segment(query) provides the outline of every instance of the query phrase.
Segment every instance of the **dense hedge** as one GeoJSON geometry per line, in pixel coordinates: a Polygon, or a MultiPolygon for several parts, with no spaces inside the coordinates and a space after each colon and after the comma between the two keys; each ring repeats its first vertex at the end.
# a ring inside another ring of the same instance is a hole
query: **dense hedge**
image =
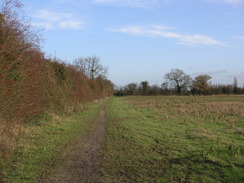
{"type": "Polygon", "coordinates": [[[17,0],[9,0],[2,3],[0,14],[0,155],[10,151],[14,146],[15,140],[18,136],[24,123],[28,123],[33,118],[38,115],[48,111],[59,111],[78,108],[81,102],[90,101],[111,95],[113,85],[108,79],[96,79],[90,80],[74,66],[62,63],[56,59],[45,58],[40,48],[39,43],[40,37],[34,29],[27,23],[22,21],[22,17],[19,17],[19,9],[21,5],[17,0]]]}

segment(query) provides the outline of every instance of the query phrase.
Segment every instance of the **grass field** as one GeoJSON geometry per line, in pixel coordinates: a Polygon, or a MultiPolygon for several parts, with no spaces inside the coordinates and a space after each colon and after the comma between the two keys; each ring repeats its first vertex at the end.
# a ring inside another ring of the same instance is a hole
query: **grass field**
{"type": "Polygon", "coordinates": [[[106,121],[106,137],[105,143],[100,145],[103,147],[102,158],[98,159],[99,172],[91,172],[99,175],[99,182],[108,183],[128,183],[132,182],[159,183],[179,182],[190,183],[216,183],[240,183],[244,181],[244,96],[181,96],[164,96],[150,97],[136,96],[134,97],[113,97],[94,104],[84,105],[83,109],[77,113],[57,114],[51,114],[45,119],[37,119],[25,126],[25,135],[20,138],[13,154],[4,159],[0,159],[0,181],[10,183],[43,182],[50,174],[51,170],[59,167],[64,152],[68,152],[72,145],[76,144],[81,137],[85,137],[93,129],[101,111],[105,107],[106,121]]]}
{"type": "Polygon", "coordinates": [[[138,97],[113,98],[107,106],[107,141],[105,146],[104,155],[105,177],[104,182],[207,182],[244,182],[244,100],[244,96],[228,96],[164,97],[138,97]]]}

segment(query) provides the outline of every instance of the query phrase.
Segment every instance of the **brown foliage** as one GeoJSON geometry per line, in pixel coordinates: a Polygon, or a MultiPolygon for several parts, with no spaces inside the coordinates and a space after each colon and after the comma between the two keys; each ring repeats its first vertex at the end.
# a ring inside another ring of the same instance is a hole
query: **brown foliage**
{"type": "Polygon", "coordinates": [[[211,76],[204,74],[206,75],[200,75],[194,78],[196,79],[193,82],[193,90],[199,94],[205,94],[209,93],[210,89],[210,85],[209,81],[211,78],[211,76]]]}
{"type": "MultiPolygon", "coordinates": [[[[82,102],[89,101],[110,95],[111,86],[102,83],[95,80],[91,80],[86,77],[73,66],[58,62],[57,59],[46,59],[40,49],[39,44],[40,37],[36,33],[30,26],[19,17],[16,9],[20,8],[20,3],[16,0],[7,0],[2,5],[0,13],[0,156],[10,151],[14,148],[16,139],[19,135],[23,125],[35,117],[35,116],[50,110],[55,111],[64,110],[68,107],[74,109],[82,102]]],[[[106,83],[107,79],[102,81],[106,83]]]]}

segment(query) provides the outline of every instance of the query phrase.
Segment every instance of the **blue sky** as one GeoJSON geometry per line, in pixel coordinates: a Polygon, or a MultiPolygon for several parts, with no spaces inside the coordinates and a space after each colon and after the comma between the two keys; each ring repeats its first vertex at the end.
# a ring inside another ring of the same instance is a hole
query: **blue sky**
{"type": "Polygon", "coordinates": [[[147,80],[151,84],[161,84],[164,80],[165,73],[169,72],[171,68],[177,68],[194,77],[200,74],[208,74],[212,76],[212,83],[229,84],[233,84],[233,78],[236,77],[240,86],[244,85],[244,0],[44,0],[40,1],[26,0],[22,0],[26,16],[33,25],[43,30],[41,33],[46,42],[42,45],[43,49],[48,55],[57,56],[68,63],[72,63],[75,58],[95,55],[100,57],[102,64],[109,67],[109,74],[108,78],[113,81],[116,85],[123,85],[133,82],[139,82],[147,80]]]}

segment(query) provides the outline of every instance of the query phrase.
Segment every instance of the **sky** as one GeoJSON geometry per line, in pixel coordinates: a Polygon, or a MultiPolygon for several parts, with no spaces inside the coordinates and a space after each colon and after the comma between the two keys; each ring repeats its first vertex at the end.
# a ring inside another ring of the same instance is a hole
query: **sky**
{"type": "Polygon", "coordinates": [[[193,78],[201,74],[207,74],[212,77],[211,82],[221,84],[232,84],[235,76],[239,86],[244,86],[244,0],[43,0],[39,1],[27,0],[20,0],[24,6],[25,15],[32,25],[41,30],[41,34],[44,39],[42,46],[42,50],[49,56],[55,56],[61,59],[67,63],[72,63],[74,59],[81,57],[94,56],[100,57],[101,63],[109,68],[108,78],[116,85],[121,86],[134,82],[148,81],[151,84],[156,84],[161,85],[164,81],[164,75],[174,68],[180,69],[193,78]]]}

